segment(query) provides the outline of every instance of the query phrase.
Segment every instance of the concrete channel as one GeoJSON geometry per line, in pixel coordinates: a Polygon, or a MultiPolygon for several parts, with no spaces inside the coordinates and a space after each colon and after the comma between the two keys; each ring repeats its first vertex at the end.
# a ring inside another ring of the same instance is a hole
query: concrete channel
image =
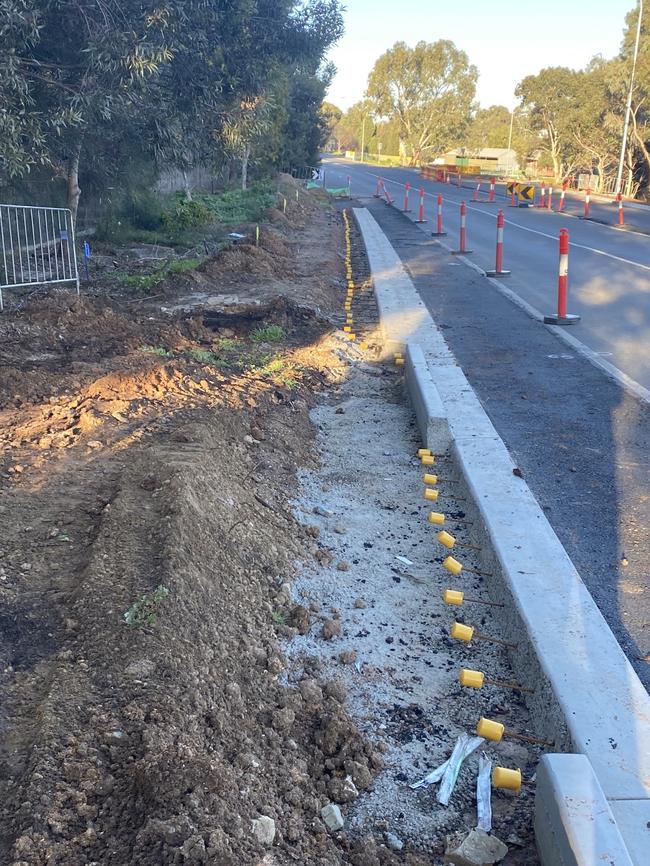
{"type": "Polygon", "coordinates": [[[365,243],[374,283],[386,351],[405,353],[405,383],[417,417],[422,441],[435,452],[452,450],[473,522],[473,539],[481,548],[481,566],[491,577],[485,584],[493,599],[502,603],[501,630],[504,638],[516,646],[509,654],[517,678],[534,690],[527,703],[540,735],[554,744],[554,752],[543,756],[537,775],[535,824],[538,848],[544,866],[647,866],[650,861],[650,699],[541,509],[513,461],[416,290],[391,244],[368,211],[359,207],[353,211],[365,243]]]}

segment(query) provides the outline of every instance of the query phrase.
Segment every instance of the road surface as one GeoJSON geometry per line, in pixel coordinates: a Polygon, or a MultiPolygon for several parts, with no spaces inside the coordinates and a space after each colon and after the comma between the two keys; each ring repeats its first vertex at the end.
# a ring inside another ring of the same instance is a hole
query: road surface
{"type": "MultiPolygon", "coordinates": [[[[537,208],[509,207],[502,188],[494,204],[472,202],[473,190],[422,179],[416,170],[405,168],[381,168],[381,175],[390,194],[398,207],[403,207],[404,184],[411,183],[409,218],[416,220],[419,188],[425,189],[425,216],[428,221],[422,228],[429,234],[434,229],[437,195],[443,195],[444,230],[449,233],[444,241],[457,248],[460,220],[459,211],[461,200],[467,203],[467,235],[471,261],[484,270],[493,269],[495,262],[496,214],[501,207],[505,215],[505,267],[513,273],[502,281],[505,286],[542,314],[555,313],[557,298],[558,264],[558,236],[560,228],[567,227],[570,233],[569,277],[569,312],[582,316],[580,324],[570,326],[570,333],[600,358],[609,363],[646,389],[650,390],[650,235],[644,234],[537,208]]],[[[372,197],[376,189],[379,168],[341,160],[326,160],[324,164],[327,187],[343,187],[350,175],[353,197],[372,197]]],[[[592,211],[597,217],[611,213],[611,205],[595,204],[592,211]]],[[[639,222],[647,222],[650,232],[650,213],[640,210],[639,222]]]]}

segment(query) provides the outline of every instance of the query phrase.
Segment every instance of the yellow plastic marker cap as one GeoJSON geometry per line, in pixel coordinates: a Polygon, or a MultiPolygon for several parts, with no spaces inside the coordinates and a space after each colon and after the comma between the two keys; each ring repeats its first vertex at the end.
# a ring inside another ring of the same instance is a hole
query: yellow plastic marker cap
{"type": "Polygon", "coordinates": [[[351,341],[355,341],[356,339],[356,334],[354,333],[349,333],[349,338],[351,341]]]}
{"type": "Polygon", "coordinates": [[[417,452],[417,456],[421,458],[421,457],[426,456],[430,456],[432,452],[431,451],[430,449],[423,448],[419,448],[417,452]]]}
{"type": "Polygon", "coordinates": [[[432,501],[436,502],[439,497],[439,492],[440,491],[428,488],[425,488],[424,492],[424,496],[425,500],[432,501]]]}
{"type": "Polygon", "coordinates": [[[443,592],[443,600],[445,604],[457,606],[462,606],[464,599],[464,593],[460,591],[448,589],[443,592]]]}
{"type": "Polygon", "coordinates": [[[453,548],[456,540],[451,534],[443,530],[437,533],[437,538],[440,543],[445,547],[449,549],[453,548]]]}
{"type": "Polygon", "coordinates": [[[435,461],[435,457],[432,455],[428,456],[425,456],[421,458],[421,464],[425,466],[430,466],[434,465],[435,461]]]}
{"type": "Polygon", "coordinates": [[[522,784],[522,775],[519,769],[515,770],[502,767],[494,767],[492,777],[492,783],[494,787],[509,790],[520,791],[522,784]]]}
{"type": "Polygon", "coordinates": [[[424,477],[425,484],[434,485],[438,484],[438,476],[435,474],[426,473],[424,477]]]}
{"type": "Polygon", "coordinates": [[[483,686],[485,676],[482,672],[469,669],[461,669],[459,673],[459,681],[461,686],[479,689],[483,686]]]}
{"type": "Polygon", "coordinates": [[[363,341],[359,343],[359,348],[363,350],[367,350],[368,348],[368,343],[364,341],[363,341]]]}
{"type": "Polygon", "coordinates": [[[496,742],[500,742],[506,729],[503,724],[482,717],[480,718],[476,728],[477,735],[489,740],[496,742]]]}
{"type": "Polygon", "coordinates": [[[343,331],[346,333],[350,333],[352,329],[351,328],[351,327],[346,325],[345,327],[344,325],[343,331]]]}
{"type": "Polygon", "coordinates": [[[468,642],[472,640],[474,633],[474,628],[460,623],[454,622],[451,627],[450,632],[452,638],[463,641],[468,642]]]}
{"type": "Polygon", "coordinates": [[[428,522],[434,525],[444,525],[445,519],[445,514],[431,511],[428,516],[428,522]]]}
{"type": "Polygon", "coordinates": [[[403,366],[405,362],[404,359],[405,358],[396,358],[395,360],[395,364],[398,366],[403,366]]]}
{"type": "Polygon", "coordinates": [[[453,556],[448,556],[442,563],[443,567],[452,574],[456,576],[460,574],[462,570],[462,564],[452,557],[453,556]]]}

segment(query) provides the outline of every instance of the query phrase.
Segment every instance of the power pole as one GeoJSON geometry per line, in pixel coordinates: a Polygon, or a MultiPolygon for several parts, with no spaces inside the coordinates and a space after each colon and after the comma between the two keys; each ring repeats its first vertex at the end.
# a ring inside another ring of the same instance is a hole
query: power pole
{"type": "Polygon", "coordinates": [[[616,183],[616,194],[621,193],[622,177],[623,173],[625,153],[628,135],[635,75],[638,53],[643,11],[643,0],[639,0],[639,9],[636,35],[630,84],[627,101],[620,157],[616,183]]]}

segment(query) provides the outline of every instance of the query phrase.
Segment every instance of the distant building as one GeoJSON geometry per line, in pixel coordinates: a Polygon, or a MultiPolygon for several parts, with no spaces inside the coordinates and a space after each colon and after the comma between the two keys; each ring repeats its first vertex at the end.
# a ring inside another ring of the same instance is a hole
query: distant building
{"type": "Polygon", "coordinates": [[[434,160],[433,165],[454,166],[486,174],[505,175],[519,171],[519,165],[516,152],[512,149],[504,148],[483,148],[476,153],[470,154],[464,147],[446,153],[434,160]]]}

